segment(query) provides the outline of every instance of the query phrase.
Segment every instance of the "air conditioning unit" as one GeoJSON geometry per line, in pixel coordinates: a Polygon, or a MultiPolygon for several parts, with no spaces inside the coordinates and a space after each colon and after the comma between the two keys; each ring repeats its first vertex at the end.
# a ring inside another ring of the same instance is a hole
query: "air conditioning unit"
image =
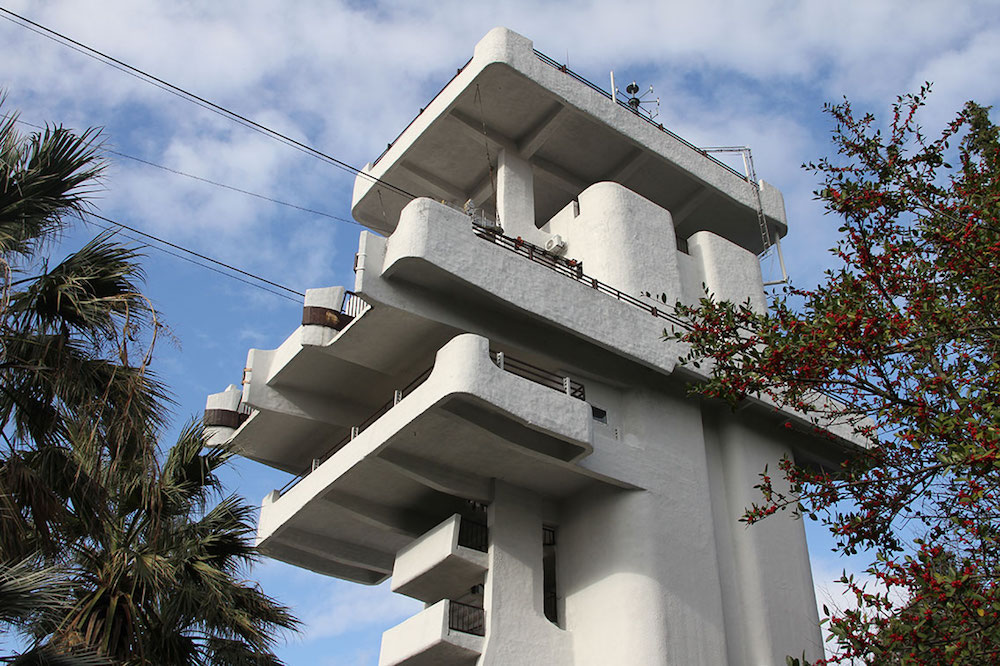
{"type": "Polygon", "coordinates": [[[545,250],[553,254],[561,254],[565,251],[566,243],[560,235],[554,235],[545,242],[545,250]]]}

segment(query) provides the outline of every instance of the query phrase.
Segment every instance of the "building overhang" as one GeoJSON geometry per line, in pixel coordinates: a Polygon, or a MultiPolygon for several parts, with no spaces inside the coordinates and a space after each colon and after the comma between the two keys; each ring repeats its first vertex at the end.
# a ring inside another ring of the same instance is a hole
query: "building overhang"
{"type": "Polygon", "coordinates": [[[269,496],[261,509],[257,545],[263,553],[289,563],[348,580],[370,584],[379,583],[391,574],[393,555],[447,517],[467,509],[466,501],[489,502],[493,479],[510,482],[557,502],[598,485],[634,490],[636,486],[587,469],[578,462],[593,450],[590,405],[500,369],[490,360],[487,339],[468,334],[457,337],[438,352],[433,371],[424,383],[303,477],[283,494],[269,496]]]}
{"type": "MultiPolygon", "coordinates": [[[[474,57],[417,117],[375,163],[366,167],[356,180],[352,210],[355,218],[384,235],[393,232],[401,210],[413,197],[424,196],[462,206],[468,199],[490,212],[496,185],[497,158],[500,151],[511,151],[530,163],[534,172],[535,223],[542,224],[589,186],[600,181],[615,181],[673,213],[677,234],[684,238],[697,231],[709,230],[759,254],[763,249],[755,190],[743,176],[658,125],[653,124],[565,70],[559,70],[535,52],[529,40],[501,27],[490,32],[477,46],[474,57]]],[[[787,225],[781,193],[765,183],[760,192],[771,239],[786,234],[787,225]]]]}

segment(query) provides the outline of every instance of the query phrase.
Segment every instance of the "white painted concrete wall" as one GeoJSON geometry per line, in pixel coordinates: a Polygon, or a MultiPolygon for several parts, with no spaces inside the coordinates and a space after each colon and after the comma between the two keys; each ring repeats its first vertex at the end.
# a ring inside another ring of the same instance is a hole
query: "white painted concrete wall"
{"type": "Polygon", "coordinates": [[[677,252],[674,228],[669,212],[617,183],[602,182],[590,186],[579,195],[577,204],[570,204],[541,228],[544,233],[560,235],[566,242],[565,256],[583,261],[584,272],[632,296],[648,291],[658,299],[661,294],[666,294],[666,302],[672,305],[681,298],[683,289],[677,263],[677,252]]]}
{"type": "Polygon", "coordinates": [[[564,505],[564,520],[560,527],[560,579],[565,597],[566,626],[572,637],[577,664],[640,664],[713,665],[726,663],[725,630],[708,476],[708,465],[701,439],[700,412],[696,401],[637,389],[622,395],[621,445],[607,472],[628,478],[647,491],[590,493],[564,505]]]}
{"type": "Polygon", "coordinates": [[[489,510],[490,548],[485,594],[487,618],[486,644],[479,666],[509,666],[515,664],[574,665],[572,641],[568,632],[552,624],[543,614],[542,581],[542,542],[543,514],[541,499],[525,490],[497,481],[489,510]]]}

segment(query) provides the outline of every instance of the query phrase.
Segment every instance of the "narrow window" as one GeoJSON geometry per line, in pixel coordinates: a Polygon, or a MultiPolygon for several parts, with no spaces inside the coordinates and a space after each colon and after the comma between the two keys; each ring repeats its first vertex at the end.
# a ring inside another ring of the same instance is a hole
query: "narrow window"
{"type": "Polygon", "coordinates": [[[601,408],[591,405],[593,419],[603,424],[607,424],[607,411],[601,408]]]}
{"type": "Polygon", "coordinates": [[[543,611],[546,618],[554,624],[558,624],[557,590],[556,577],[556,535],[555,528],[543,526],[543,611]]]}

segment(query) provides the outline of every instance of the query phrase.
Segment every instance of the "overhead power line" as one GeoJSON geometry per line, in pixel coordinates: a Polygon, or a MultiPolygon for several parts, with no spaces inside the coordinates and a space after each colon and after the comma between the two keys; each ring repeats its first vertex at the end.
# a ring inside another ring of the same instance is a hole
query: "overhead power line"
{"type": "MultiPolygon", "coordinates": [[[[176,175],[182,176],[208,184],[250,196],[273,203],[331,219],[359,226],[363,226],[355,220],[337,216],[321,211],[280,200],[255,192],[247,190],[199,176],[171,168],[164,165],[131,155],[126,154],[103,146],[102,151],[111,154],[157,168],[176,175]]],[[[45,127],[16,118],[16,123],[44,131],[45,127]]]]}
{"type": "MultiPolygon", "coordinates": [[[[223,262],[185,247],[166,240],[150,233],[142,231],[131,226],[90,211],[86,211],[86,215],[98,219],[125,230],[197,258],[238,274],[257,281],[258,282],[250,282],[230,273],[226,273],[215,268],[193,261],[192,262],[214,271],[291,300],[298,302],[300,300],[292,298],[286,294],[263,287],[262,283],[302,298],[304,293],[223,262]]],[[[180,256],[172,252],[166,252],[174,256],[180,256]]],[[[153,246],[162,251],[161,247],[153,246]]],[[[179,258],[190,260],[185,257],[179,258]]]]}
{"type": "Polygon", "coordinates": [[[182,176],[263,200],[309,213],[325,217],[333,220],[361,226],[357,221],[337,216],[317,210],[280,200],[254,192],[181,171],[137,157],[129,155],[110,149],[104,149],[108,153],[154,167],[173,174],[182,176]]]}
{"type": "Polygon", "coordinates": [[[197,95],[47,27],[0,6],[3,17],[15,24],[106,64],[199,106],[236,122],[244,126],[322,160],[342,169],[390,189],[410,199],[416,199],[415,195],[397,186],[382,180],[332,156],[202,97],[197,95]]]}

